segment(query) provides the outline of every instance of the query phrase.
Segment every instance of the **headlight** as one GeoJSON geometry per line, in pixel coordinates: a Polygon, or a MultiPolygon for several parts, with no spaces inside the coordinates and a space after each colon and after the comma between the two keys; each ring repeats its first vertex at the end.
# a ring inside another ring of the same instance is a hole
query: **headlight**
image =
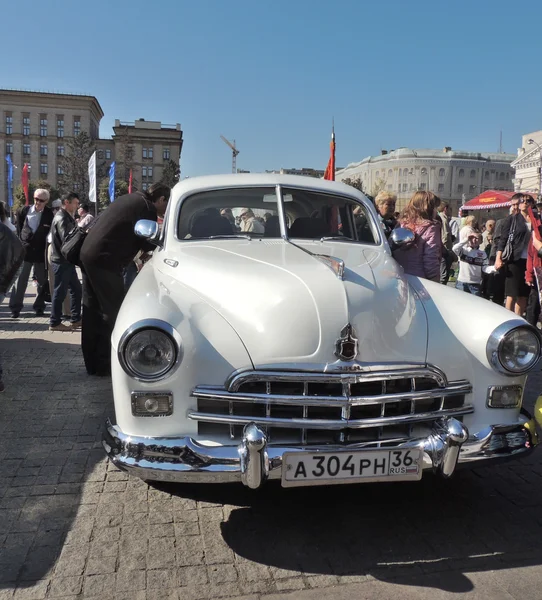
{"type": "Polygon", "coordinates": [[[488,341],[486,350],[488,360],[497,371],[511,376],[524,374],[531,370],[540,358],[541,350],[541,338],[537,330],[521,321],[515,320],[504,323],[494,330],[488,341]]]}
{"type": "Polygon", "coordinates": [[[125,371],[132,377],[145,381],[154,381],[162,378],[180,361],[180,339],[176,331],[167,323],[155,320],[148,320],[134,325],[123,336],[119,345],[119,359],[125,371]]]}

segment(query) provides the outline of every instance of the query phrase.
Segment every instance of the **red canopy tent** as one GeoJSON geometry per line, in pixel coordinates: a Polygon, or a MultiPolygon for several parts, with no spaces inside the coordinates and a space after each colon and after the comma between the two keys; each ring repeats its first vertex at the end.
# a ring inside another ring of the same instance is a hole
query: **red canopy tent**
{"type": "Polygon", "coordinates": [[[512,191],[487,190],[464,204],[461,208],[464,210],[487,210],[506,207],[509,206],[511,197],[516,193],[512,191]]]}

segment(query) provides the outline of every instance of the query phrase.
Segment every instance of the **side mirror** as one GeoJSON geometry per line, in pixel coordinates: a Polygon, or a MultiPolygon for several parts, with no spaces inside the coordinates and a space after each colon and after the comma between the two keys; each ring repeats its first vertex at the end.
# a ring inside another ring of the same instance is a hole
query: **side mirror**
{"type": "Polygon", "coordinates": [[[415,240],[415,234],[410,229],[400,227],[393,230],[388,240],[391,250],[394,251],[400,248],[404,248],[410,246],[415,240]]]}
{"type": "Polygon", "coordinates": [[[160,229],[158,223],[154,221],[150,220],[139,220],[134,227],[134,231],[137,236],[142,238],[157,246],[161,246],[160,235],[160,229]]]}

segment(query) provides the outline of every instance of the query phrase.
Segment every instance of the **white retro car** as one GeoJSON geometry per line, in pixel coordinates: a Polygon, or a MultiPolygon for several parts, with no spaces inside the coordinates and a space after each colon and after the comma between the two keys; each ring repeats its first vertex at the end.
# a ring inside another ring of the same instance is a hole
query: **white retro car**
{"type": "MultiPolygon", "coordinates": [[[[475,466],[529,453],[537,443],[534,421],[521,407],[526,375],[538,363],[541,353],[541,335],[522,319],[486,300],[417,277],[407,276],[393,258],[372,204],[356,189],[342,184],[303,177],[268,175],[225,175],[184,180],[173,189],[162,232],[154,221],[138,221],[135,232],[158,247],[133,284],[120,311],[112,339],[112,375],[117,425],[108,422],[103,445],[114,464],[144,479],[186,482],[241,482],[253,489],[274,478],[291,486],[420,479],[426,469],[449,477],[458,466],[475,466]]],[[[400,228],[391,235],[396,246],[412,242],[412,233],[400,228]]]]}

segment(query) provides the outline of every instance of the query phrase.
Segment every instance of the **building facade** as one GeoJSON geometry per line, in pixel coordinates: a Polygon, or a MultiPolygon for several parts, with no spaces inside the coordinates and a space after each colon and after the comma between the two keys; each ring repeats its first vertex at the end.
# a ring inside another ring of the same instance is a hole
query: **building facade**
{"type": "Polygon", "coordinates": [[[514,170],[511,165],[515,155],[500,153],[473,153],[453,150],[447,147],[441,150],[400,148],[389,152],[383,150],[380,156],[370,156],[357,163],[350,164],[336,173],[336,181],[352,180],[360,180],[366,193],[374,196],[381,190],[389,190],[398,196],[397,210],[404,208],[415,190],[429,190],[438,195],[441,199],[450,203],[455,212],[462,204],[488,189],[512,190],[514,170]]]}
{"type": "Polygon", "coordinates": [[[542,194],[541,186],[542,182],[542,131],[536,131],[522,136],[522,147],[518,149],[518,154],[516,159],[512,162],[512,166],[515,170],[514,186],[514,190],[535,193],[539,195],[542,194]]]}
{"type": "MultiPolygon", "coordinates": [[[[8,198],[6,157],[10,153],[13,164],[13,192],[21,180],[22,167],[25,163],[30,166],[29,177],[31,181],[46,180],[54,189],[60,186],[64,172],[63,164],[68,150],[68,142],[80,133],[87,132],[97,149],[97,162],[103,174],[107,172],[112,161],[123,161],[126,145],[132,148],[131,164],[137,189],[147,189],[153,182],[160,181],[165,163],[169,159],[179,165],[183,139],[180,124],[164,125],[157,121],[147,121],[143,119],[130,123],[115,121],[112,138],[108,139],[99,138],[100,122],[104,115],[98,100],[92,96],[8,90],[0,90],[0,199],[7,203],[8,198]]],[[[117,171],[117,178],[123,178],[125,174],[117,171]]]]}

